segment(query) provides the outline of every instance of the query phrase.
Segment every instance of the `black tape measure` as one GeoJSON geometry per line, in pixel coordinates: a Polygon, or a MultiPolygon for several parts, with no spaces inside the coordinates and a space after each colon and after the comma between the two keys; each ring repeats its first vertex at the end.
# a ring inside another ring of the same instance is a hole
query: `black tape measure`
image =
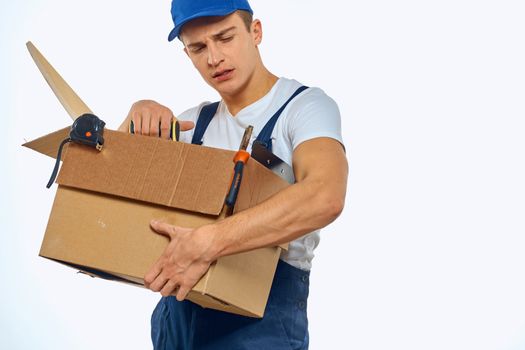
{"type": "Polygon", "coordinates": [[[101,151],[104,143],[103,134],[105,123],[95,115],[89,113],[85,113],[76,119],[73,124],[68,138],[62,141],[59,147],[54,168],[50,179],[46,187],[50,188],[55,180],[58,172],[63,147],[66,143],[73,142],[91,147],[101,151]]]}
{"type": "Polygon", "coordinates": [[[102,136],[105,125],[105,122],[100,119],[96,116],[92,114],[84,114],[75,120],[72,126],[70,133],[70,140],[74,142],[93,147],[100,151],[102,148],[104,142],[103,135],[102,136]]]}

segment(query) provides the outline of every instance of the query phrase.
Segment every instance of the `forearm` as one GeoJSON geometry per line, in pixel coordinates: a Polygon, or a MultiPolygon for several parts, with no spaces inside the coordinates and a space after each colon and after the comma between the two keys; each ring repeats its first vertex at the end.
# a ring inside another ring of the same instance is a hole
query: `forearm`
{"type": "Polygon", "coordinates": [[[213,239],[211,255],[213,260],[219,257],[267,246],[272,246],[288,242],[298,238],[310,232],[323,227],[335,220],[342,210],[344,203],[344,196],[346,188],[346,176],[342,176],[337,180],[331,179],[330,181],[321,179],[299,182],[278,193],[264,202],[256,206],[238,213],[206,228],[213,239]]]}

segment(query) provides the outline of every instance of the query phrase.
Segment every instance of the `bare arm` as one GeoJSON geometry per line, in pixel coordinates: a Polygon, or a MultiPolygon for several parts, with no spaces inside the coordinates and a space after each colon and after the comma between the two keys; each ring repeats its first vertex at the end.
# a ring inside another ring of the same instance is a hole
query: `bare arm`
{"type": "Polygon", "coordinates": [[[265,246],[271,246],[291,241],[300,237],[312,231],[326,226],[338,217],[343,208],[346,190],[347,168],[346,158],[342,147],[337,141],[327,138],[319,138],[304,142],[298,146],[294,154],[294,172],[297,179],[297,183],[278,193],[270,199],[255,207],[246,210],[213,225],[214,243],[211,258],[215,259],[221,256],[228,255],[265,246]]]}
{"type": "Polygon", "coordinates": [[[266,246],[271,246],[290,241],[314,230],[325,226],[334,220],[342,211],[345,199],[348,167],[343,147],[335,140],[328,138],[317,138],[305,142],[298,146],[293,154],[296,183],[256,206],[236,214],[222,221],[194,229],[180,228],[164,223],[152,221],[151,225],[156,231],[170,236],[171,241],[163,255],[145,277],[145,283],[151,290],[160,291],[164,295],[168,295],[178,288],[177,299],[182,300],[213,262],[219,257],[266,246]]]}

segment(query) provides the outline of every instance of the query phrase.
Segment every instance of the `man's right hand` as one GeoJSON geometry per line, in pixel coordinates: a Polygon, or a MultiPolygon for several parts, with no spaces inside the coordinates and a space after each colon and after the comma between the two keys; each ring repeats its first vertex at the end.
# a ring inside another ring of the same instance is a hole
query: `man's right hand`
{"type": "MultiPolygon", "coordinates": [[[[128,132],[130,122],[133,121],[134,125],[134,133],[144,135],[158,137],[160,132],[160,138],[169,139],[171,122],[173,120],[177,120],[170,109],[152,100],[140,100],[133,104],[125,120],[118,129],[119,131],[128,132]]],[[[190,130],[194,127],[194,123],[190,121],[179,121],[180,131],[185,131],[190,130]]]]}

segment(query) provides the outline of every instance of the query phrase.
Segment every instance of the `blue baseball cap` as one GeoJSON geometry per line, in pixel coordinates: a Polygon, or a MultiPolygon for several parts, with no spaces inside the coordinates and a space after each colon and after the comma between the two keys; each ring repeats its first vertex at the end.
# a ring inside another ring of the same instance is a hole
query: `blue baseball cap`
{"type": "Polygon", "coordinates": [[[226,16],[238,10],[244,10],[254,14],[247,0],[172,0],[171,13],[175,27],[170,33],[168,39],[170,41],[179,36],[182,26],[191,20],[202,17],[215,16],[226,16]]]}

